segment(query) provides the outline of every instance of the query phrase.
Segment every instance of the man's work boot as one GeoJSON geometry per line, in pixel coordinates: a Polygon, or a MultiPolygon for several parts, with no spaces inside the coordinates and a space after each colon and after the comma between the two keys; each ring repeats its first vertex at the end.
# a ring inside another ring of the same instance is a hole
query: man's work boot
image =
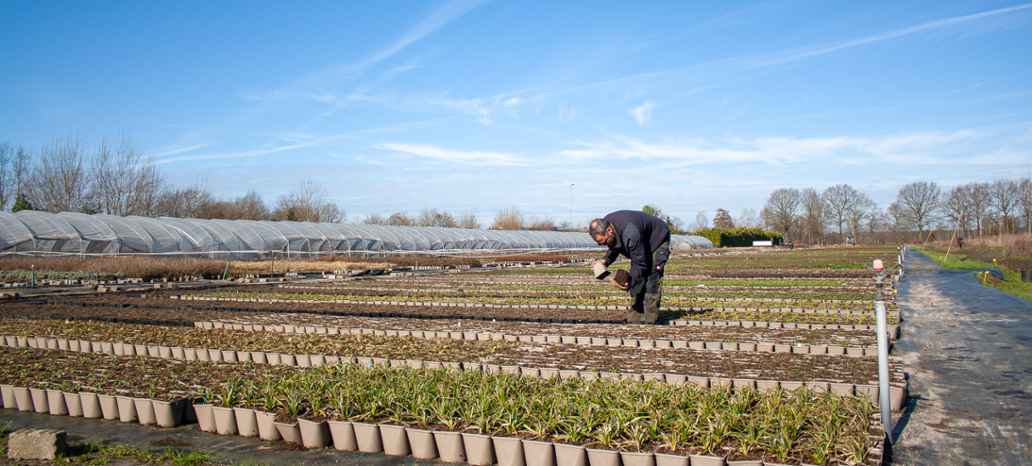
{"type": "Polygon", "coordinates": [[[657,293],[646,293],[644,299],[644,311],[641,315],[641,324],[656,324],[659,317],[659,311],[660,295],[657,293]]]}

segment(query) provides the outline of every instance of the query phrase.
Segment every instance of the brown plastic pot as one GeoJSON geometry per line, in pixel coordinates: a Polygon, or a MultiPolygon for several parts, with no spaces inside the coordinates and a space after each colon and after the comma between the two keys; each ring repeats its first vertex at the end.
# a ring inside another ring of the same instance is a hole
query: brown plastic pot
{"type": "Polygon", "coordinates": [[[30,388],[29,391],[34,412],[44,414],[49,412],[49,405],[47,399],[47,394],[45,389],[30,388]]]}
{"type": "Polygon", "coordinates": [[[215,428],[213,412],[213,406],[209,404],[194,404],[193,406],[198,425],[201,431],[206,432],[215,432],[215,428]]]}
{"type": "Polygon", "coordinates": [[[108,420],[115,420],[119,418],[118,404],[115,396],[98,394],[97,396],[103,419],[108,420]]]}
{"type": "Polygon", "coordinates": [[[299,419],[298,423],[301,439],[301,443],[304,448],[313,449],[323,448],[331,444],[332,441],[328,425],[326,421],[315,421],[304,419],[299,419]]]}
{"type": "Polygon", "coordinates": [[[185,348],[176,346],[171,348],[172,358],[176,360],[186,360],[185,353],[185,348]]]}
{"type": "Polygon", "coordinates": [[[465,453],[466,462],[474,466],[487,466],[495,464],[496,460],[495,452],[491,436],[471,433],[462,433],[461,435],[463,442],[465,453]]]}
{"type": "Polygon", "coordinates": [[[215,362],[222,362],[222,351],[217,349],[207,349],[208,357],[208,361],[215,362]]]}
{"type": "Polygon", "coordinates": [[[260,439],[268,441],[276,441],[282,439],[275,425],[275,414],[256,410],[255,413],[258,435],[260,439]]]}
{"type": "Polygon", "coordinates": [[[237,362],[245,363],[252,362],[251,352],[247,351],[235,351],[236,359],[237,362]]]}
{"type": "Polygon", "coordinates": [[[17,409],[17,403],[14,396],[14,388],[12,385],[4,384],[0,386],[0,393],[2,393],[2,399],[3,407],[9,409],[17,409]]]}
{"type": "Polygon", "coordinates": [[[301,435],[299,425],[297,422],[288,423],[275,421],[274,425],[282,440],[288,443],[295,444],[301,444],[301,435]]]}
{"type": "Polygon", "coordinates": [[[85,392],[78,392],[78,403],[83,409],[83,418],[90,419],[99,419],[104,416],[100,409],[100,400],[95,393],[85,392]]]}
{"type": "Polygon", "coordinates": [[[161,427],[174,427],[180,425],[182,421],[184,409],[186,405],[186,400],[181,399],[173,401],[152,400],[152,407],[155,414],[155,420],[157,425],[161,427]]]}
{"type": "Polygon", "coordinates": [[[627,452],[625,451],[620,453],[622,464],[625,466],[655,466],[655,458],[652,452],[627,452]]]}
{"type": "Polygon", "coordinates": [[[298,367],[307,368],[311,367],[310,355],[306,354],[296,354],[294,358],[298,367]]]}
{"type": "Polygon", "coordinates": [[[281,357],[280,353],[268,352],[266,355],[267,363],[272,366],[279,366],[281,363],[281,357]]]}
{"type": "Polygon", "coordinates": [[[687,456],[659,453],[655,453],[656,462],[656,466],[690,466],[690,458],[687,456]]]}
{"type": "Polygon", "coordinates": [[[419,459],[428,460],[438,458],[438,452],[434,438],[433,432],[428,430],[411,428],[405,428],[407,438],[411,451],[411,456],[419,459]]]}
{"type": "Polygon", "coordinates": [[[585,447],[577,445],[573,445],[558,443],[554,444],[557,466],[588,466],[588,460],[585,447]]]}
{"type": "Polygon", "coordinates": [[[262,351],[251,351],[250,354],[250,360],[256,364],[268,364],[266,353],[262,351]]]}
{"type": "Polygon", "coordinates": [[[377,453],[383,451],[383,443],[379,429],[379,425],[367,423],[352,422],[357,444],[359,451],[367,453],[377,453]]]}
{"type": "Polygon", "coordinates": [[[51,415],[60,416],[68,415],[68,410],[64,398],[64,394],[60,390],[48,389],[46,390],[47,396],[48,411],[51,415]]]}
{"type": "Polygon", "coordinates": [[[603,449],[593,449],[587,448],[587,454],[590,466],[620,466],[621,462],[619,453],[615,451],[603,449]]]}
{"type": "Polygon", "coordinates": [[[137,419],[137,414],[133,398],[125,396],[117,396],[115,397],[118,409],[118,417],[119,421],[124,423],[135,422],[137,419]]]}
{"type": "Polygon", "coordinates": [[[524,451],[521,439],[513,437],[493,436],[492,439],[498,464],[500,466],[526,466],[524,451]]]}
{"type": "Polygon", "coordinates": [[[555,466],[555,450],[552,442],[546,441],[523,440],[523,446],[525,462],[530,465],[555,466]]]}
{"type": "Polygon", "coordinates": [[[142,425],[152,425],[156,424],[156,420],[151,400],[146,398],[133,398],[134,406],[137,414],[138,422],[142,425]]]}
{"type": "Polygon", "coordinates": [[[692,466],[725,466],[725,458],[709,455],[696,455],[694,454],[690,456],[692,466]]]}
{"type": "Polygon", "coordinates": [[[466,463],[466,457],[462,437],[459,432],[447,431],[433,431],[433,435],[435,444],[440,460],[445,462],[460,463],[466,463]]]}
{"type": "Polygon", "coordinates": [[[22,412],[30,412],[34,410],[32,397],[28,388],[20,387],[13,387],[12,392],[15,399],[15,407],[22,412]]]}
{"type": "Polygon", "coordinates": [[[221,361],[231,363],[237,362],[237,355],[236,351],[230,350],[221,350],[221,361]]]}
{"type": "Polygon", "coordinates": [[[83,409],[80,397],[78,393],[62,392],[62,396],[64,399],[67,410],[67,414],[72,417],[83,417],[83,409]]]}
{"type": "Polygon", "coordinates": [[[339,451],[356,451],[358,447],[354,429],[352,423],[348,421],[334,421],[332,420],[327,422],[334,448],[339,451]]]}
{"type": "Polygon", "coordinates": [[[384,424],[380,424],[379,427],[384,453],[391,456],[408,456],[411,451],[407,438],[404,427],[395,425],[384,424]]]}
{"type": "Polygon", "coordinates": [[[220,435],[233,435],[237,434],[235,416],[232,408],[225,407],[213,406],[212,409],[212,413],[215,425],[215,432],[220,435]]]}
{"type": "Polygon", "coordinates": [[[253,409],[234,407],[233,410],[238,435],[245,437],[254,437],[258,435],[257,420],[255,412],[253,409]]]}

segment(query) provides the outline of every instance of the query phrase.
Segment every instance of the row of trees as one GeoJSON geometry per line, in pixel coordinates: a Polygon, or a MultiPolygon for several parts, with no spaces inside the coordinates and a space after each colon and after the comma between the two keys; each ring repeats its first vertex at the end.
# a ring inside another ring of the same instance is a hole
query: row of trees
{"type": "MultiPolygon", "coordinates": [[[[766,226],[784,234],[789,240],[812,244],[836,241],[884,232],[901,233],[915,232],[921,236],[931,229],[956,229],[960,235],[969,236],[1027,231],[1032,234],[1032,180],[1025,178],[1018,180],[998,180],[993,182],[971,183],[944,190],[937,183],[928,181],[913,182],[901,187],[895,200],[883,210],[865,193],[847,184],[834,185],[820,192],[814,189],[780,188],[771,193],[761,215],[766,226]]],[[[726,211],[719,210],[714,222],[734,225],[726,211]]]]}
{"type": "Polygon", "coordinates": [[[65,211],[117,215],[162,216],[206,218],[340,222],[345,220],[345,211],[329,200],[322,188],[311,182],[305,182],[292,192],[279,197],[271,207],[254,191],[235,199],[219,199],[202,187],[179,188],[166,182],[156,167],[130,145],[126,143],[116,146],[103,142],[93,150],[88,150],[76,140],[62,140],[45,146],[36,153],[6,144],[0,145],[0,210],[9,209],[13,211],[31,209],[55,212],[65,211]]]}
{"type": "MultiPolygon", "coordinates": [[[[0,210],[40,210],[54,212],[100,213],[123,216],[129,215],[241,220],[281,220],[327,222],[342,222],[346,220],[346,211],[330,200],[322,187],[308,180],[270,205],[255,190],[237,198],[221,199],[202,186],[178,187],[166,182],[156,166],[128,143],[113,146],[105,142],[90,151],[77,141],[69,139],[54,142],[35,152],[8,144],[0,144],[0,210]]],[[[480,229],[482,225],[473,213],[467,212],[457,216],[444,210],[426,209],[414,217],[399,211],[389,215],[369,215],[361,221],[368,224],[480,229]]],[[[579,230],[566,222],[559,223],[549,218],[528,218],[516,207],[499,211],[489,229],[518,230],[572,231],[579,230]]]]}

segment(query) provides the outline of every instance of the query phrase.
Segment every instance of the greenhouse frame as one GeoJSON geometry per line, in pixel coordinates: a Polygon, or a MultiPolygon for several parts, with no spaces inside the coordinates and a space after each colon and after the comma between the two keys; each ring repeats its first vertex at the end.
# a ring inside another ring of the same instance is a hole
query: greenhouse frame
{"type": "MultiPolygon", "coordinates": [[[[185,218],[96,215],[69,212],[53,213],[34,211],[21,211],[14,214],[0,212],[0,254],[113,255],[186,255],[220,257],[261,257],[267,254],[316,255],[358,253],[443,253],[477,251],[600,249],[587,234],[578,232],[481,230],[475,229],[281,221],[215,220],[185,218]]],[[[700,236],[676,235],[671,238],[675,249],[714,247],[710,241],[700,236]]]]}

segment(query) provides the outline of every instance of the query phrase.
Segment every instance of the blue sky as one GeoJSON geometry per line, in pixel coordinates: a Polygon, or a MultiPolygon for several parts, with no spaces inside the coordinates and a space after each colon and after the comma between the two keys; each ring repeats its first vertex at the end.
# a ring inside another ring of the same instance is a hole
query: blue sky
{"type": "Polygon", "coordinates": [[[929,178],[945,185],[1029,174],[1032,169],[1032,4],[1007,1],[550,2],[34,2],[0,2],[0,140],[36,148],[56,138],[74,137],[88,144],[125,138],[155,161],[171,183],[202,184],[219,195],[236,196],[254,188],[270,200],[308,179],[320,182],[353,219],[372,212],[417,211],[429,207],[475,212],[486,223],[500,207],[517,206],[530,216],[546,216],[581,221],[611,210],[653,203],[689,221],[698,210],[760,208],[771,189],[850,183],[870,193],[884,208],[902,183],[929,178]]]}

